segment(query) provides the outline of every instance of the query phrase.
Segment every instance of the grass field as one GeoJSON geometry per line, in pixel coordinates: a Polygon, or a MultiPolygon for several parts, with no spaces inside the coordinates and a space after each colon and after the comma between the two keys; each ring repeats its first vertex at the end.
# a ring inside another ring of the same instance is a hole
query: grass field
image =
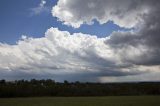
{"type": "Polygon", "coordinates": [[[111,96],[107,97],[45,97],[27,98],[1,98],[0,101],[0,106],[160,106],[160,96],[111,96]]]}

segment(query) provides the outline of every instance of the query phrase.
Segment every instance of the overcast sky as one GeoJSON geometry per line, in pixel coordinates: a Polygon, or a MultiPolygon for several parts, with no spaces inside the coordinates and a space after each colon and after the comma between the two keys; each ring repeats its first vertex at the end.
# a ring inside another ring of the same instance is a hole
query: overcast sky
{"type": "Polygon", "coordinates": [[[44,78],[51,78],[57,81],[61,81],[65,80],[74,81],[115,82],[142,81],[160,81],[160,13],[160,0],[82,0],[8,0],[1,0],[0,3],[0,73],[0,79],[14,80],[17,79],[28,79],[35,78],[39,79],[44,78]]]}

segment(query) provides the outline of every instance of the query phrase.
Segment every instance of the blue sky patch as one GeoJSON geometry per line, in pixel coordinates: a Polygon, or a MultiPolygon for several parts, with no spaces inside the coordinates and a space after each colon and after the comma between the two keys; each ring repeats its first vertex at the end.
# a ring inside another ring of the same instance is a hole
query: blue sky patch
{"type": "Polygon", "coordinates": [[[0,14],[1,12],[0,19],[0,42],[2,43],[15,44],[17,40],[21,38],[22,35],[24,35],[35,38],[39,37],[43,37],[46,30],[51,27],[57,27],[61,30],[64,31],[68,31],[71,33],[77,33],[79,32],[87,34],[95,35],[98,37],[105,37],[109,35],[114,31],[123,30],[131,30],[129,29],[122,28],[110,21],[102,25],[101,25],[96,21],[95,20],[93,25],[89,25],[85,24],[83,25],[79,28],[74,28],[64,25],[59,21],[57,21],[57,18],[53,17],[51,14],[51,10],[52,6],[56,5],[57,1],[55,0],[47,0],[45,7],[50,11],[44,11],[38,14],[33,15],[31,9],[38,7],[41,1],[39,0],[1,0],[0,7],[0,14]]]}

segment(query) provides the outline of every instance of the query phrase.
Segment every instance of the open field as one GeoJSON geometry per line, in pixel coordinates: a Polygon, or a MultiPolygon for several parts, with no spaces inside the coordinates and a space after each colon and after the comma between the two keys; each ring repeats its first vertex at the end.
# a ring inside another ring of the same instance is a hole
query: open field
{"type": "Polygon", "coordinates": [[[160,106],[160,96],[110,96],[106,97],[43,97],[25,98],[1,98],[0,101],[0,106],[160,106]]]}

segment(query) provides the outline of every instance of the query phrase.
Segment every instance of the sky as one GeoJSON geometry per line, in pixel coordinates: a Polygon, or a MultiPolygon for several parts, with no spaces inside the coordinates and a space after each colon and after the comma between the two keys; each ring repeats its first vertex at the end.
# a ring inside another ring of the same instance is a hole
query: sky
{"type": "Polygon", "coordinates": [[[59,81],[67,80],[72,81],[110,82],[119,82],[142,81],[160,81],[160,30],[160,17],[159,13],[160,2],[157,0],[93,0],[32,0],[1,0],[0,3],[0,73],[0,79],[12,80],[38,78],[36,79],[46,78],[44,79],[50,78],[59,81]]]}
{"type": "Polygon", "coordinates": [[[53,6],[57,4],[57,0],[46,0],[42,7],[39,5],[43,2],[40,0],[1,0],[0,7],[1,18],[0,21],[0,38],[1,36],[0,42],[5,43],[11,44],[15,44],[17,40],[19,40],[23,34],[29,37],[33,37],[35,38],[44,36],[45,31],[51,27],[57,27],[61,30],[66,30],[70,32],[71,33],[80,32],[88,34],[96,35],[99,37],[105,37],[112,33],[113,31],[124,30],[131,30],[121,27],[120,27],[112,22],[111,21],[101,25],[95,20],[95,23],[92,25],[83,24],[80,28],[75,28],[63,25],[61,22],[57,21],[57,19],[56,17],[52,17],[51,11],[52,7],[53,6]]]}

